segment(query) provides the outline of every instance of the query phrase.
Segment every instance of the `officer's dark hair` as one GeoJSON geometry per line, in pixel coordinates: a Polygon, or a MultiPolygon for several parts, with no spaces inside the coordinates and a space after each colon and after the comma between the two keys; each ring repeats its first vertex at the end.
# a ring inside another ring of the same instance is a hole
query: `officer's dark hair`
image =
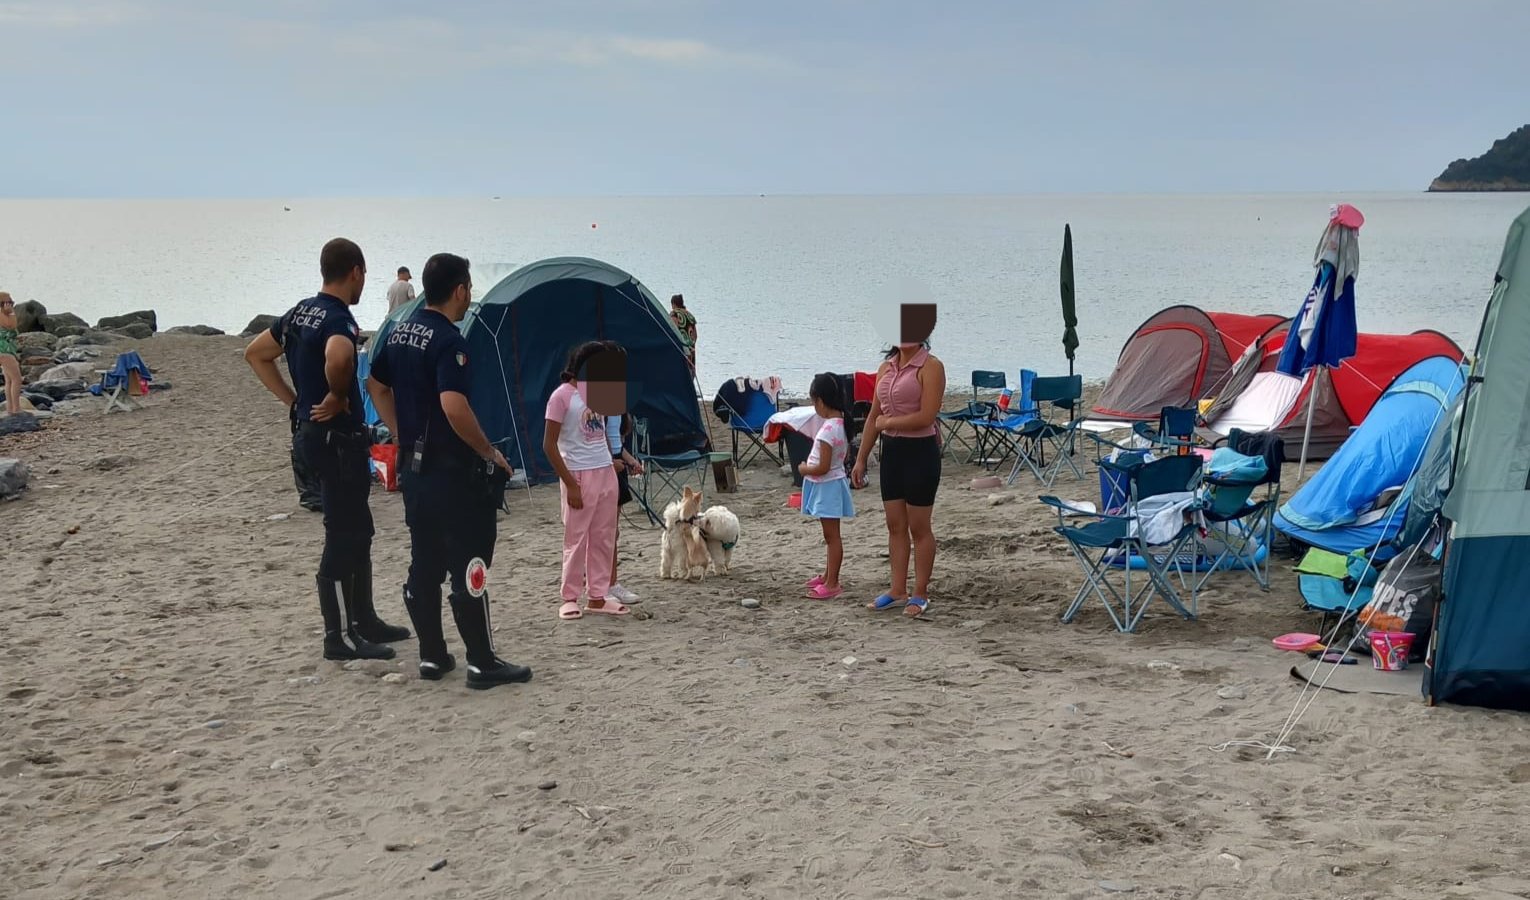
{"type": "Polygon", "coordinates": [[[600,353],[606,352],[610,349],[604,341],[591,341],[576,346],[570,351],[565,368],[561,374],[562,383],[572,383],[578,380],[579,374],[591,358],[600,353]]]}
{"type": "Polygon", "coordinates": [[[397,275],[406,275],[410,274],[410,270],[405,266],[400,266],[397,271],[397,275]]]}
{"type": "Polygon", "coordinates": [[[428,307],[439,307],[449,300],[452,294],[458,286],[471,283],[469,259],[449,253],[438,253],[428,259],[423,269],[421,279],[428,307]]]}
{"type": "Polygon", "coordinates": [[[352,271],[358,267],[365,271],[366,265],[361,249],[355,242],[344,238],[335,238],[326,243],[321,251],[320,263],[321,273],[324,283],[333,284],[342,281],[349,276],[352,271]]]}

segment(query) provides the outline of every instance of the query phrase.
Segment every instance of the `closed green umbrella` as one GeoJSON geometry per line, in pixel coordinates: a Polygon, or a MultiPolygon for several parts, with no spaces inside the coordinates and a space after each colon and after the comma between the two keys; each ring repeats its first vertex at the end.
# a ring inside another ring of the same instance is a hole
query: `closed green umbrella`
{"type": "Polygon", "coordinates": [[[1079,342],[1076,332],[1077,320],[1075,303],[1073,261],[1071,227],[1065,223],[1064,245],[1061,262],[1060,281],[1061,302],[1065,328],[1062,341],[1069,363],[1069,375],[1073,376],[1075,352],[1079,342]]]}

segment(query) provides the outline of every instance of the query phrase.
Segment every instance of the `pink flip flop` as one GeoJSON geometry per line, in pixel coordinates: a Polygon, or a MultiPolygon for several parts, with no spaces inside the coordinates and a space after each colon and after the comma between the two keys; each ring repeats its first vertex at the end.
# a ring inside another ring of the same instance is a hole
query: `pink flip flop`
{"type": "Polygon", "coordinates": [[[564,601],[559,608],[558,617],[563,620],[573,620],[582,618],[583,614],[577,602],[578,601],[564,601]]]}
{"type": "Polygon", "coordinates": [[[587,604],[582,611],[587,614],[617,616],[627,616],[632,612],[628,606],[607,597],[600,607],[592,607],[587,604]]]}
{"type": "Polygon", "coordinates": [[[816,575],[806,582],[805,587],[810,589],[818,587],[824,583],[824,577],[821,575],[816,575]]]}
{"type": "Polygon", "coordinates": [[[825,585],[821,583],[812,587],[808,592],[808,597],[817,600],[828,600],[836,598],[843,594],[843,588],[829,588],[825,585]]]}

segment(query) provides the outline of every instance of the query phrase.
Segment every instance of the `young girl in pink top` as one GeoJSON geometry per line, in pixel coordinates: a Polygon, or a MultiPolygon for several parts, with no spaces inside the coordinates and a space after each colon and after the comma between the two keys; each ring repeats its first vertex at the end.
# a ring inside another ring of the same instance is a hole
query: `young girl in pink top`
{"type": "Polygon", "coordinates": [[[559,619],[579,619],[586,613],[627,616],[631,609],[609,596],[618,514],[618,482],[606,436],[605,417],[587,406],[583,370],[593,356],[609,349],[603,342],[588,342],[576,348],[570,355],[561,384],[552,394],[546,406],[543,451],[561,480],[562,512],[565,529],[559,619]],[[587,591],[588,600],[581,610],[578,600],[587,591]]]}
{"type": "Polygon", "coordinates": [[[881,492],[889,533],[889,552],[892,570],[890,589],[867,605],[872,610],[885,610],[902,605],[906,616],[917,617],[927,610],[929,581],[933,570],[936,544],[931,525],[934,502],[941,474],[941,453],[936,423],[945,391],[944,365],[929,353],[927,343],[902,343],[891,350],[877,373],[876,388],[866,428],[851,479],[856,486],[864,485],[867,461],[872,448],[881,439],[881,492]],[[911,594],[907,584],[911,543],[914,557],[915,583],[911,594]]]}
{"type": "Polygon", "coordinates": [[[838,377],[827,372],[814,377],[808,393],[817,414],[824,422],[815,435],[813,448],[807,460],[799,465],[798,470],[803,477],[801,510],[803,514],[820,520],[827,549],[827,562],[823,573],[807,582],[808,596],[813,599],[826,600],[838,597],[844,592],[839,581],[843,557],[840,523],[842,519],[853,518],[855,514],[845,466],[849,446],[846,425],[848,404],[844,401],[842,387],[838,377]]]}

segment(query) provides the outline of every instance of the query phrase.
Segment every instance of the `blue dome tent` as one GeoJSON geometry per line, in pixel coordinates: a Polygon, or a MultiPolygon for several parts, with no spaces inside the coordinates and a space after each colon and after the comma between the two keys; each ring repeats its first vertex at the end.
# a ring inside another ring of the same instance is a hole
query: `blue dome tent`
{"type": "MultiPolygon", "coordinates": [[[[628,351],[628,410],[648,423],[654,453],[708,449],[710,440],[701,416],[694,377],[666,309],[635,277],[613,266],[593,259],[565,257],[543,260],[520,267],[484,293],[459,325],[468,340],[473,376],[471,403],[486,433],[516,469],[534,484],[555,482],[556,476],[541,449],[546,400],[557,386],[570,349],[589,340],[616,340],[628,351]]],[[[411,315],[422,298],[391,313],[369,345],[381,346],[395,323],[411,315]]]]}

